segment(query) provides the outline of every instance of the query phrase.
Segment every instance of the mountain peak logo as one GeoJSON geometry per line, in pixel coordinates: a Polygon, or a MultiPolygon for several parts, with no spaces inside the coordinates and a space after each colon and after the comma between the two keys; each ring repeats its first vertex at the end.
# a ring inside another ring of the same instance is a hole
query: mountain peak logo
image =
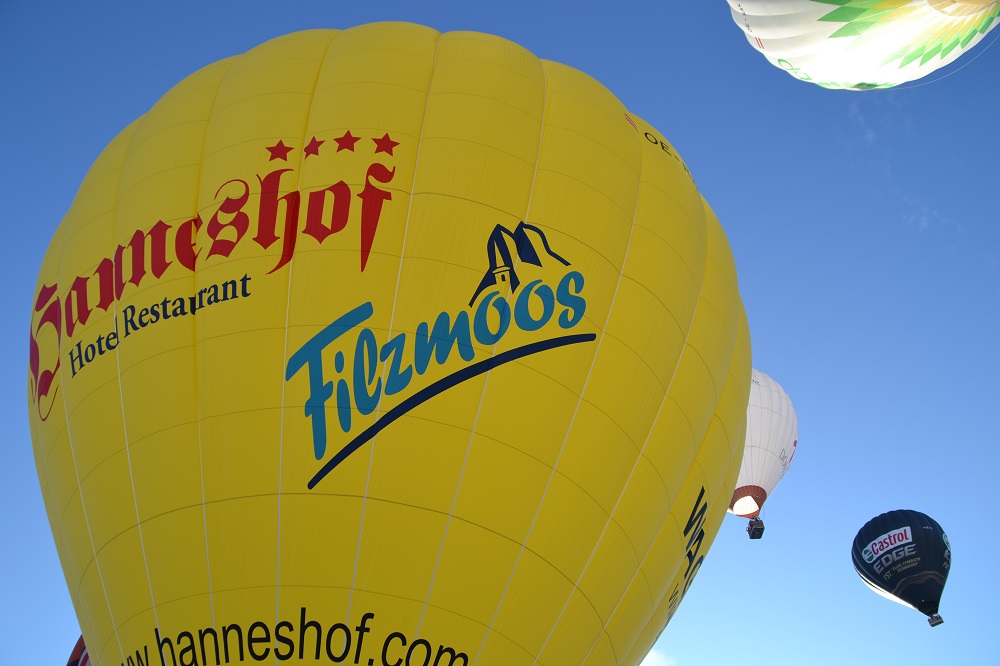
{"type": "Polygon", "coordinates": [[[487,252],[489,260],[489,268],[469,302],[470,308],[484,290],[492,286],[509,283],[511,293],[516,292],[521,282],[517,274],[513,258],[516,254],[518,262],[542,267],[541,256],[532,238],[540,242],[545,254],[565,266],[570,266],[569,262],[552,250],[543,231],[522,221],[518,225],[513,232],[499,224],[495,226],[487,241],[487,252]],[[510,243],[513,243],[514,253],[511,252],[510,243]]]}

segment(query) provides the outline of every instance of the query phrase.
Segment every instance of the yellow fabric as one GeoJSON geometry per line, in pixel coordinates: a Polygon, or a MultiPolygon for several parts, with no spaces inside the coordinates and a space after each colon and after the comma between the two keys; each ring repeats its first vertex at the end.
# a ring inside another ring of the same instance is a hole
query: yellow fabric
{"type": "Polygon", "coordinates": [[[592,78],[496,37],[389,23],[291,34],[192,74],[117,137],[96,161],[53,240],[40,271],[32,322],[29,406],[39,478],[66,578],[93,663],[204,664],[250,662],[406,664],[638,664],[673,613],[720,526],[741,460],[751,364],[749,338],[731,253],[723,233],[671,145],[592,78]]]}

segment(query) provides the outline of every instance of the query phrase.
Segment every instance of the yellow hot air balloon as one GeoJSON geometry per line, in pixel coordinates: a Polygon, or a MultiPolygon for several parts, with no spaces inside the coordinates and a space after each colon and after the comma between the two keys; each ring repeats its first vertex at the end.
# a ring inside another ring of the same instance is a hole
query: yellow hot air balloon
{"type": "Polygon", "coordinates": [[[734,21],[743,29],[750,44],[773,64],[796,78],[828,88],[861,90],[891,87],[918,79],[956,60],[978,43],[1000,20],[1000,0],[728,0],[734,21]]]}
{"type": "Polygon", "coordinates": [[[637,664],[663,628],[696,574],[724,515],[741,460],[751,366],[748,334],[731,253],[723,232],[671,144],[594,80],[497,37],[389,23],[287,35],[193,73],[120,134],[96,159],[41,266],[32,319],[29,406],[38,473],[66,579],[93,663],[217,664],[256,661],[406,665],[637,664]]]}

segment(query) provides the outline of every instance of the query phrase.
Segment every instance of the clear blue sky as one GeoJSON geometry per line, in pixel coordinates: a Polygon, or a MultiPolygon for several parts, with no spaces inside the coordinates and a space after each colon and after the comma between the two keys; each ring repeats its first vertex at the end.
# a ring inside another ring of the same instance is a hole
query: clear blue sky
{"type": "Polygon", "coordinates": [[[167,3],[2,1],[0,14],[3,240],[2,393],[5,461],[0,465],[3,547],[0,551],[0,666],[63,666],[79,632],[43,509],[28,434],[26,390],[29,313],[40,258],[92,160],[110,139],[177,82],[198,68],[287,32],[314,27],[344,28],[377,20],[410,20],[444,31],[467,29],[497,34],[592,75],[672,141],[724,225],[734,252],[751,329],[754,366],[781,382],[798,409],[800,446],[790,471],[765,509],[767,531],[762,541],[748,541],[743,521],[729,515],[688,595],[646,664],[685,666],[728,664],[782,666],[855,664],[1000,664],[992,573],[1000,546],[992,505],[1000,460],[997,416],[1000,412],[1000,222],[999,47],[994,33],[956,65],[901,89],[861,93],[821,90],[780,73],[750,48],[723,0],[635,2],[346,2],[173,0],[167,3]],[[853,572],[848,551],[855,533],[871,516],[896,508],[914,508],[935,517],[951,538],[954,565],[940,609],[946,623],[931,630],[922,615],[872,594],[853,572]]]}

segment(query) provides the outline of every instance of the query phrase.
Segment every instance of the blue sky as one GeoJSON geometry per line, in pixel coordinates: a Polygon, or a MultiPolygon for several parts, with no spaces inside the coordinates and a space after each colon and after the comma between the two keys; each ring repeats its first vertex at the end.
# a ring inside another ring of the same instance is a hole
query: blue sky
{"type": "Polygon", "coordinates": [[[289,31],[319,27],[343,28],[378,20],[409,20],[443,31],[474,30],[506,36],[544,58],[566,63],[595,77],[672,142],[725,227],[734,252],[751,331],[754,366],[783,384],[798,412],[800,446],[793,465],[765,509],[766,533],[762,541],[748,541],[742,520],[729,516],[681,608],[646,661],[650,666],[711,664],[786,665],[1000,663],[990,574],[1000,545],[990,510],[1000,458],[996,419],[1000,394],[1000,217],[996,208],[1000,153],[997,30],[957,64],[900,89],[859,93],[823,90],[795,80],[771,67],[747,43],[724,0],[644,3],[440,2],[224,2],[177,0],[167,3],[51,3],[5,0],[0,6],[0,69],[3,78],[1,188],[6,234],[0,268],[8,311],[0,325],[5,461],[0,468],[0,502],[5,546],[0,552],[0,666],[63,664],[79,633],[38,490],[28,430],[26,391],[29,316],[37,269],[51,235],[67,209],[90,163],[118,132],[189,72],[289,31]],[[940,608],[945,624],[931,630],[922,615],[872,594],[852,570],[848,549],[857,530],[872,516],[896,508],[918,509],[934,517],[950,535],[954,565],[940,608]]]}

